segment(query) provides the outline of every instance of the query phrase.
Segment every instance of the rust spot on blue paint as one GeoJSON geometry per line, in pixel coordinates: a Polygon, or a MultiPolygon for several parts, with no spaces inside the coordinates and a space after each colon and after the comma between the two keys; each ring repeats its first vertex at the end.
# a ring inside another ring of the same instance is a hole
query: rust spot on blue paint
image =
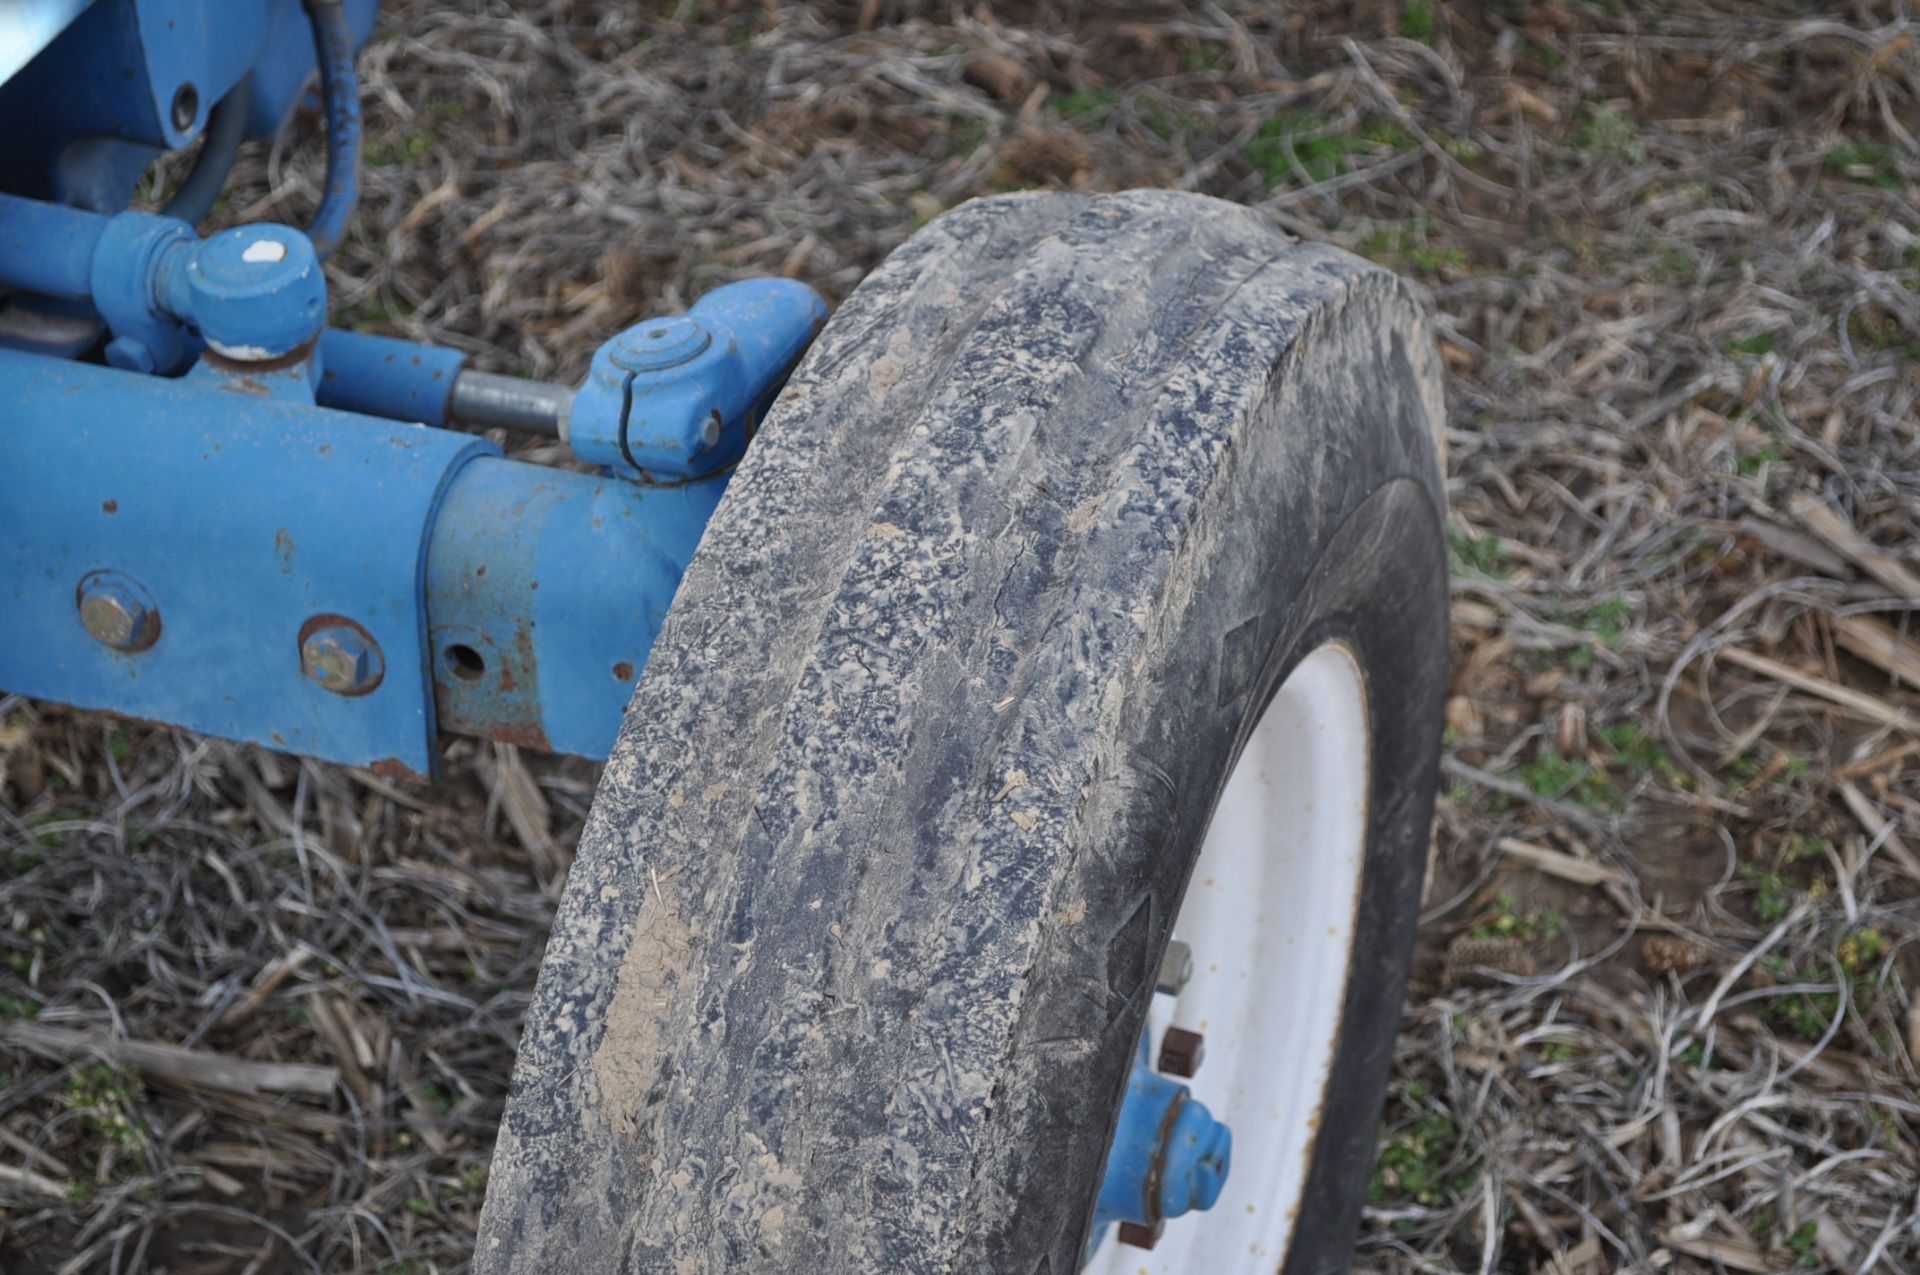
{"type": "Polygon", "coordinates": [[[492,731],[490,737],[496,741],[543,752],[552,752],[553,748],[546,734],[536,723],[522,723],[499,726],[492,731]]]}
{"type": "Polygon", "coordinates": [[[397,759],[390,758],[376,761],[367,768],[383,778],[395,779],[416,784],[426,784],[430,782],[427,776],[421,774],[397,759]]]}

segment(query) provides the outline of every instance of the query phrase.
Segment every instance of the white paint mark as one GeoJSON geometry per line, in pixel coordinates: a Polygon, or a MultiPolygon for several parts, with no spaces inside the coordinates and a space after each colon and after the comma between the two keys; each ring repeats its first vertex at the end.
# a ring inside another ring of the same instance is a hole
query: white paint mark
{"type": "Polygon", "coordinates": [[[208,339],[208,345],[217,353],[235,361],[250,362],[264,361],[277,357],[274,352],[264,347],[245,345],[231,345],[208,339]]]}

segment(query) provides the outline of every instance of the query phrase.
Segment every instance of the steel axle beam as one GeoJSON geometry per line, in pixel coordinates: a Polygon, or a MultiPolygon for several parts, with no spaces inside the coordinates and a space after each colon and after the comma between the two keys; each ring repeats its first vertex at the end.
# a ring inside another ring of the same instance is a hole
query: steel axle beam
{"type": "Polygon", "coordinates": [[[629,693],[721,487],[717,480],[666,489],[506,460],[492,444],[462,433],[393,424],[284,400],[0,350],[0,379],[11,399],[0,451],[0,685],[12,691],[407,775],[433,772],[438,728],[594,757],[607,754],[629,693]],[[355,675],[334,660],[341,642],[357,643],[372,668],[355,675]]]}
{"type": "Polygon", "coordinates": [[[582,391],[468,371],[460,354],[406,341],[321,329],[326,291],[311,244],[293,228],[251,225],[200,241],[184,223],[146,214],[101,215],[0,195],[0,282],[99,308],[113,332],[107,367],[0,347],[7,410],[0,428],[0,688],[406,775],[433,773],[440,729],[603,758],[683,571],[759,416],[825,316],[817,295],[783,279],[717,288],[685,315],[643,322],[605,345],[582,391]],[[437,427],[454,421],[559,435],[596,473],[510,462],[493,443],[437,427]],[[184,377],[145,374],[189,362],[184,377]]]}

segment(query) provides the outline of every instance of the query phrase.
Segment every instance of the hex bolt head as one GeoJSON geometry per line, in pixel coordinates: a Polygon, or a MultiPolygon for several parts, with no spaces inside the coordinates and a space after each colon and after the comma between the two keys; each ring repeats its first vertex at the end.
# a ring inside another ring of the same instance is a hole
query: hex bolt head
{"type": "Polygon", "coordinates": [[[160,630],[160,616],[157,608],[141,586],[130,579],[111,572],[96,572],[85,578],[76,591],[76,603],[82,625],[88,634],[104,645],[119,651],[135,652],[147,649],[157,641],[160,630]]]}
{"type": "Polygon", "coordinates": [[[1145,1250],[1152,1250],[1165,1230],[1165,1219],[1159,1219],[1150,1226],[1137,1223],[1124,1221],[1119,1224],[1118,1239],[1120,1243],[1145,1250]]]}
{"type": "Polygon", "coordinates": [[[1196,1074],[1204,1058],[1204,1041],[1201,1033],[1177,1027],[1170,1027],[1163,1033],[1157,1063],[1157,1070],[1166,1074],[1190,1079],[1196,1074]]]}
{"type": "Polygon", "coordinates": [[[377,644],[356,626],[344,622],[313,627],[304,637],[301,647],[302,669],[306,676],[328,691],[347,696],[364,694],[378,685],[384,673],[384,664],[377,644]]]}
{"type": "Polygon", "coordinates": [[[1173,939],[1169,943],[1162,961],[1156,985],[1156,992],[1166,995],[1178,995],[1190,981],[1194,970],[1194,962],[1191,947],[1181,940],[1173,939]]]}

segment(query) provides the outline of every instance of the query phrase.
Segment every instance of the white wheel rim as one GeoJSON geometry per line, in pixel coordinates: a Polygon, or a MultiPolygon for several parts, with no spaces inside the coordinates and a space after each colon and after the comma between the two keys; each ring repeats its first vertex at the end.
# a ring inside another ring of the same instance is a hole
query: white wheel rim
{"type": "Polygon", "coordinates": [[[1085,1269],[1107,1275],[1274,1272],[1282,1260],[1297,1212],[1332,1063],[1348,972],[1365,848],[1370,743],[1363,676],[1349,647],[1330,642],[1300,661],[1257,724],[1222,795],[1172,933],[1193,948],[1194,976],[1178,997],[1155,995],[1148,1022],[1154,1044],[1169,1024],[1203,1032],[1206,1055],[1190,1089],[1233,1133],[1231,1172],[1215,1208],[1171,1220],[1153,1251],[1119,1245],[1111,1227],[1085,1269]]]}

